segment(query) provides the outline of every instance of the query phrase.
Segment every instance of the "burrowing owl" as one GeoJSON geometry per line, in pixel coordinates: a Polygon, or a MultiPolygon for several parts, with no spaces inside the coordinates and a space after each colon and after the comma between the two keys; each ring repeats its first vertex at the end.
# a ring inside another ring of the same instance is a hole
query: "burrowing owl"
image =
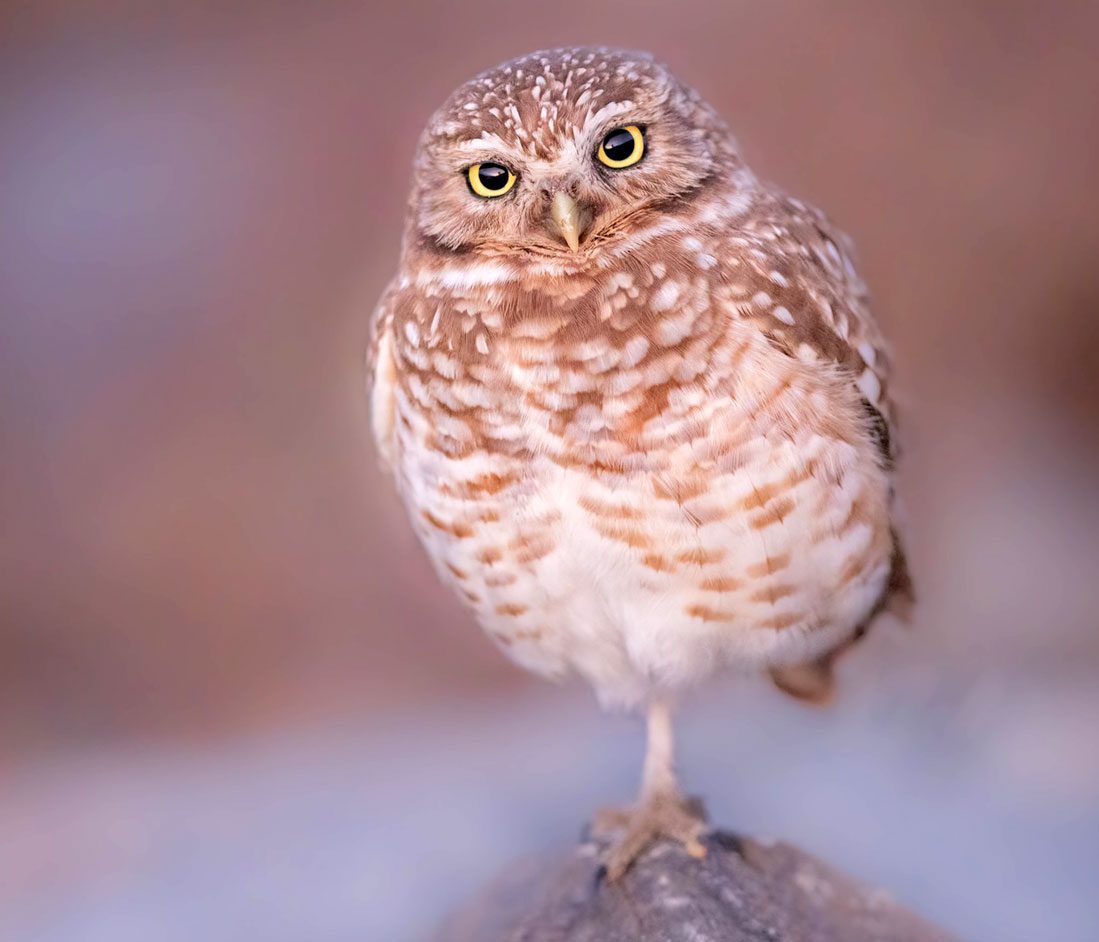
{"type": "Polygon", "coordinates": [[[831,662],[908,583],[894,526],[889,365],[846,239],[818,211],[759,181],[742,161],[731,133],[712,108],[646,54],[574,47],[535,53],[486,72],[458,88],[431,120],[418,148],[399,271],[378,305],[371,357],[373,422],[383,460],[394,471],[410,516],[441,577],[463,597],[492,639],[522,666],[554,678],[576,673],[590,682],[604,704],[649,708],[649,740],[639,804],[624,814],[607,862],[613,878],[654,838],[669,835],[701,855],[703,821],[681,797],[674,776],[669,699],[720,668],[767,671],[781,689],[805,699],[824,700],[831,690],[831,662]]]}

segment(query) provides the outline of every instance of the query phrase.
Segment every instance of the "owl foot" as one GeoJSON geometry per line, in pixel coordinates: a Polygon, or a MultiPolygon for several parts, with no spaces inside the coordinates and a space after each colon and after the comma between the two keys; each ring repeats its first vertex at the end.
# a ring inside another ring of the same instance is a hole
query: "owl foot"
{"type": "Polygon", "coordinates": [[[625,809],[612,808],[599,810],[593,819],[591,833],[594,837],[612,839],[604,857],[607,879],[612,883],[621,878],[629,868],[651,845],[665,839],[681,844],[691,857],[702,858],[706,856],[706,848],[701,840],[708,828],[704,809],[697,799],[685,799],[677,793],[658,792],[644,798],[638,806],[625,809]]]}

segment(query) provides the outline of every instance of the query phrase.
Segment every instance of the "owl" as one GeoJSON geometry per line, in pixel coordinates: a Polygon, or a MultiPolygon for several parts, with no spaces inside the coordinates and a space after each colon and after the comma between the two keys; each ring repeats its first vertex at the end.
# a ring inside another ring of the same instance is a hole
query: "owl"
{"type": "Polygon", "coordinates": [[[533,53],[485,72],[458,88],[431,119],[418,146],[398,272],[377,305],[369,360],[371,410],[377,445],[439,576],[455,590],[493,641],[521,666],[552,679],[578,675],[592,685],[603,705],[647,711],[647,750],[637,805],[597,816],[598,831],[608,834],[605,864],[612,880],[658,838],[681,842],[692,855],[704,856],[705,822],[699,805],[684,798],[675,773],[671,711],[678,694],[719,671],[764,672],[784,691],[804,700],[824,702],[832,692],[832,665],[886,606],[907,596],[910,586],[895,526],[893,408],[889,362],[847,239],[818,211],[759,180],[742,160],[735,139],[714,109],[649,55],[601,48],[569,48],[533,53]]]}

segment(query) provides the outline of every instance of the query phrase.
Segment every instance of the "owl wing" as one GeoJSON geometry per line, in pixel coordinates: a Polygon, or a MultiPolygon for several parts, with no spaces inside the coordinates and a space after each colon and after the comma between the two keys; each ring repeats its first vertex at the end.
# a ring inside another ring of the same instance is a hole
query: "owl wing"
{"type": "MultiPolygon", "coordinates": [[[[868,430],[877,443],[885,466],[891,467],[897,455],[896,412],[890,393],[891,365],[887,347],[870,311],[868,290],[854,268],[852,243],[819,212],[795,200],[779,197],[772,213],[761,215],[736,236],[739,262],[734,278],[744,283],[745,267],[750,273],[745,291],[751,297],[738,307],[742,316],[753,319],[770,342],[789,357],[830,364],[848,376],[859,393],[866,412],[868,430]]],[[[771,669],[771,680],[783,691],[799,699],[820,704],[830,701],[834,690],[833,664],[839,656],[864,636],[867,626],[881,611],[889,609],[904,617],[913,598],[912,584],[900,539],[895,529],[891,575],[879,603],[853,637],[811,663],[771,669]]]]}
{"type": "Polygon", "coordinates": [[[869,431],[878,444],[886,463],[891,465],[897,455],[896,410],[890,392],[891,365],[888,348],[871,314],[867,287],[855,270],[853,243],[820,212],[793,199],[776,198],[771,212],[762,214],[743,229],[745,247],[740,247],[741,267],[749,269],[751,298],[740,306],[741,315],[753,319],[770,342],[788,356],[832,364],[850,377],[866,408],[869,431]]]}
{"type": "Polygon", "coordinates": [[[371,336],[367,354],[367,393],[370,404],[372,425],[376,444],[383,466],[388,470],[393,471],[395,460],[396,394],[397,372],[392,335],[394,316],[395,292],[391,286],[382,296],[374,313],[371,336]]]}

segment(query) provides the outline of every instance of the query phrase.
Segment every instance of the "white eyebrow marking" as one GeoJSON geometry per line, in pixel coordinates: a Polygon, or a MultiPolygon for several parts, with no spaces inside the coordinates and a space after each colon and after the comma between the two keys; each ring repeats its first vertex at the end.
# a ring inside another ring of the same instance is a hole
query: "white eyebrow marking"
{"type": "Polygon", "coordinates": [[[488,132],[483,132],[480,138],[460,142],[456,145],[456,149],[462,152],[475,153],[481,153],[489,151],[511,150],[512,144],[495,134],[488,132]]]}
{"type": "Polygon", "coordinates": [[[611,118],[632,110],[635,106],[634,102],[627,100],[628,101],[613,102],[606,105],[594,112],[590,114],[585,124],[590,125],[600,123],[611,118]]]}

